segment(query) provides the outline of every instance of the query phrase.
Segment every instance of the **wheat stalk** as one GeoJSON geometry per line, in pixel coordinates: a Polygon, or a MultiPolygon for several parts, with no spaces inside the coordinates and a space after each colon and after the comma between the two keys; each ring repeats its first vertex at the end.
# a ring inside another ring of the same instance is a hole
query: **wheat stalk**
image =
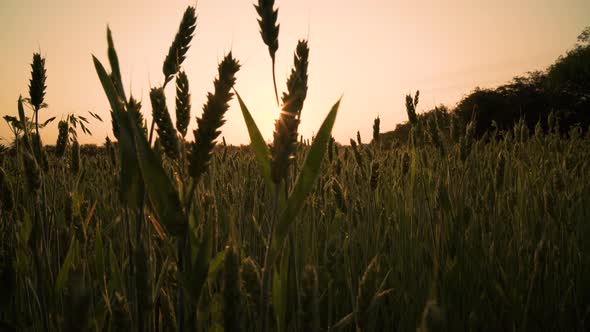
{"type": "Polygon", "coordinates": [[[232,245],[228,245],[225,250],[224,271],[224,287],[223,294],[224,304],[223,308],[224,328],[225,331],[238,331],[242,330],[240,325],[241,317],[240,267],[239,259],[238,255],[232,245]]]}
{"type": "Polygon", "coordinates": [[[112,306],[111,313],[112,317],[111,326],[113,330],[120,331],[126,331],[130,330],[131,326],[131,318],[129,304],[125,296],[119,292],[115,292],[114,297],[114,303],[110,305],[112,306]]]}
{"type": "Polygon", "coordinates": [[[372,300],[376,292],[376,285],[380,270],[378,257],[374,257],[369,264],[364,273],[358,285],[358,290],[356,302],[356,316],[357,326],[360,331],[366,331],[369,323],[369,309],[372,300]]]}
{"type": "Polygon", "coordinates": [[[446,322],[444,312],[438,304],[436,300],[429,300],[426,305],[423,311],[422,316],[421,323],[417,330],[419,332],[438,332],[447,331],[446,326],[446,322]]]}
{"type": "Polygon", "coordinates": [[[252,258],[248,257],[242,261],[241,269],[240,271],[242,279],[242,284],[247,294],[249,299],[252,303],[252,307],[255,313],[259,307],[260,303],[261,282],[260,269],[256,263],[252,258]]]}
{"type": "Polygon", "coordinates": [[[302,326],[300,326],[301,330],[304,331],[316,332],[320,330],[319,304],[318,283],[318,278],[316,270],[312,265],[306,265],[302,278],[301,295],[301,320],[302,326]]]}

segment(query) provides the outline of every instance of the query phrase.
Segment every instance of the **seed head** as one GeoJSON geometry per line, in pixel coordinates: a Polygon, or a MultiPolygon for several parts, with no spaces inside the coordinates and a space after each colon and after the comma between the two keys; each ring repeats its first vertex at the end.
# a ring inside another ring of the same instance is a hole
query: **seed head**
{"type": "Polygon", "coordinates": [[[402,175],[404,176],[409,173],[411,160],[410,156],[407,151],[403,153],[401,165],[402,163],[402,175]]]}
{"type": "Polygon", "coordinates": [[[55,151],[56,155],[60,158],[64,156],[67,144],[68,138],[69,125],[67,121],[59,121],[58,126],[59,132],[55,151]]]}
{"type": "Polygon", "coordinates": [[[35,159],[32,154],[27,151],[23,151],[22,155],[23,157],[23,162],[27,187],[30,193],[36,193],[41,187],[41,176],[39,167],[35,159]]]}
{"type": "Polygon", "coordinates": [[[364,161],[361,153],[358,147],[356,142],[352,139],[350,139],[351,146],[358,166],[362,169],[363,169],[364,161]]]}
{"type": "Polygon", "coordinates": [[[46,84],[45,86],[46,78],[45,59],[41,57],[40,53],[34,53],[33,57],[33,61],[30,68],[32,68],[29,89],[30,102],[37,110],[43,107],[44,98],[46,91],[46,84]]]}
{"type": "Polygon", "coordinates": [[[432,120],[428,122],[428,127],[430,140],[433,145],[438,149],[441,156],[444,156],[446,152],[444,144],[442,140],[442,136],[440,132],[440,129],[438,125],[438,122],[435,117],[435,120],[432,120]]]}
{"type": "Polygon", "coordinates": [[[406,109],[409,121],[410,121],[411,125],[416,125],[418,121],[416,113],[416,109],[418,102],[419,94],[419,90],[418,92],[417,90],[416,95],[414,99],[410,94],[406,95],[406,109]]]}
{"type": "Polygon", "coordinates": [[[337,207],[344,213],[346,213],[347,209],[346,202],[343,190],[339,182],[335,179],[334,179],[332,183],[332,188],[331,188],[334,195],[337,207]]]}
{"type": "Polygon", "coordinates": [[[260,31],[263,41],[268,47],[269,53],[274,62],[276,52],[279,46],[278,40],[279,26],[277,23],[278,15],[278,9],[274,10],[274,0],[259,0],[257,5],[254,6],[259,16],[258,22],[260,27],[260,31]]]}
{"type": "Polygon", "coordinates": [[[79,144],[77,140],[74,140],[73,144],[72,145],[70,159],[70,169],[72,173],[72,174],[76,175],[79,173],[80,169],[80,148],[79,144]]]}
{"type": "Polygon", "coordinates": [[[252,258],[248,257],[242,261],[241,270],[242,285],[247,294],[251,307],[256,311],[259,307],[260,303],[259,303],[261,291],[261,282],[260,269],[256,263],[252,258]]]}
{"type": "Polygon", "coordinates": [[[187,52],[190,46],[196,26],[196,11],[194,7],[188,6],[184,14],[177,33],[163,64],[163,72],[165,79],[164,87],[180,69],[181,64],[185,60],[187,52]]]}
{"type": "Polygon", "coordinates": [[[189,124],[190,120],[190,114],[191,106],[189,88],[189,84],[187,76],[184,71],[180,71],[177,77],[176,82],[176,128],[183,138],[186,136],[187,128],[189,124]]]}
{"type": "Polygon", "coordinates": [[[329,141],[328,152],[328,159],[330,163],[331,164],[333,160],[334,156],[334,149],[335,141],[334,137],[331,137],[329,141]]]}
{"type": "Polygon", "coordinates": [[[372,191],[375,191],[377,187],[379,178],[379,163],[378,161],[374,161],[371,166],[370,189],[371,188],[372,191]]]}
{"type": "Polygon", "coordinates": [[[189,157],[190,167],[189,172],[192,177],[198,179],[206,170],[208,166],[213,148],[220,133],[219,129],[225,122],[224,115],[229,108],[229,102],[233,96],[231,92],[236,80],[235,75],[238,71],[240,67],[239,62],[233,58],[231,51],[218,66],[218,77],[214,82],[214,93],[208,93],[206,103],[203,107],[203,113],[201,118],[197,118],[198,129],[194,131],[195,141],[191,145],[189,157]]]}
{"type": "Polygon", "coordinates": [[[309,49],[306,40],[300,40],[298,44],[294,58],[294,67],[287,82],[288,92],[284,93],[282,98],[283,104],[281,113],[279,117],[275,122],[275,130],[273,136],[274,139],[271,148],[271,175],[273,182],[278,183],[287,176],[289,166],[294,156],[295,146],[297,142],[298,133],[297,132],[304,101],[306,97],[308,76],[307,71],[308,65],[309,49]]]}
{"type": "Polygon", "coordinates": [[[171,159],[177,159],[179,155],[179,141],[172,123],[168,109],[166,104],[166,100],[163,88],[153,88],[150,93],[150,97],[152,105],[153,118],[157,125],[158,136],[166,154],[171,159]]]}
{"type": "Polygon", "coordinates": [[[141,111],[142,104],[138,101],[131,95],[127,104],[127,109],[130,115],[130,119],[136,123],[137,127],[141,130],[140,133],[147,137],[147,129],[145,120],[141,111]]]}
{"type": "Polygon", "coordinates": [[[107,135],[105,145],[110,161],[113,166],[116,166],[116,156],[115,149],[111,141],[107,135]]]}
{"type": "Polygon", "coordinates": [[[380,140],[380,118],[378,117],[376,118],[375,118],[373,126],[373,142],[378,145],[380,140]]]}

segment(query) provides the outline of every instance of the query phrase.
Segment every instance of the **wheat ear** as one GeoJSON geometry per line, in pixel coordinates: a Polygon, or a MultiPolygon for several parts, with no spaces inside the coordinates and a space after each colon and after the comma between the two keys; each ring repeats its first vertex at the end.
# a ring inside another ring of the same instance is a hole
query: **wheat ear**
{"type": "Polygon", "coordinates": [[[225,123],[224,114],[229,108],[229,102],[234,94],[230,92],[234,85],[236,80],[235,75],[240,67],[239,62],[233,58],[231,51],[218,66],[218,77],[214,82],[214,93],[208,93],[206,103],[203,107],[203,113],[201,118],[197,118],[198,129],[194,131],[195,141],[191,145],[189,157],[190,169],[189,173],[193,178],[198,179],[206,170],[211,157],[212,150],[220,133],[219,128],[225,123]]]}
{"type": "Polygon", "coordinates": [[[163,73],[165,78],[164,87],[173,77],[179,70],[182,63],[186,59],[186,54],[190,46],[196,26],[196,21],[197,19],[195,7],[188,6],[183,15],[178,31],[166,57],[163,66],[163,73]]]}
{"type": "Polygon", "coordinates": [[[279,104],[279,101],[277,88],[275,70],[275,65],[276,53],[279,46],[278,37],[280,26],[277,22],[278,16],[278,9],[274,9],[274,0],[259,0],[257,5],[254,6],[259,16],[258,22],[260,27],[260,33],[264,42],[268,47],[269,52],[272,62],[272,67],[273,83],[277,105],[279,104]]]}

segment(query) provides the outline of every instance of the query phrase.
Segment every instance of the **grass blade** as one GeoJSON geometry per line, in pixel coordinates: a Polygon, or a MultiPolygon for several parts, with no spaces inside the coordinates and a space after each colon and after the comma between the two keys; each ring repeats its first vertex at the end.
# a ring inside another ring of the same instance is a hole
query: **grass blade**
{"type": "Polygon", "coordinates": [[[101,62],[94,56],[92,56],[93,58],[94,65],[102,85],[104,89],[110,104],[111,108],[114,112],[119,113],[124,111],[124,105],[112,81],[101,62]]]}
{"type": "Polygon", "coordinates": [[[120,175],[120,200],[130,208],[137,208],[143,196],[143,191],[133,134],[131,130],[129,118],[122,101],[112,81],[106,71],[104,67],[97,58],[93,56],[94,65],[104,90],[114,114],[118,120],[119,126],[119,148],[121,164],[120,175]]]}
{"type": "Polygon", "coordinates": [[[246,124],[251,142],[251,146],[254,150],[260,171],[264,179],[265,183],[271,192],[274,192],[274,183],[271,178],[270,161],[270,151],[251,114],[237,91],[234,90],[238,99],[241,110],[246,124]]]}
{"type": "Polygon", "coordinates": [[[185,216],[180,201],[178,193],[163,167],[160,159],[150,147],[146,137],[138,126],[135,121],[130,121],[129,117],[126,117],[125,121],[121,121],[121,134],[125,131],[124,127],[129,124],[134,136],[137,153],[137,159],[141,173],[143,179],[146,192],[152,207],[158,219],[170,234],[176,236],[184,234],[187,225],[185,216]]]}
{"type": "Polygon", "coordinates": [[[288,199],[286,208],[282,213],[276,228],[272,246],[273,246],[273,252],[277,254],[288,232],[289,228],[294,221],[299,211],[300,211],[307,196],[312,189],[316,178],[320,173],[321,164],[323,160],[327,150],[328,143],[331,138],[331,133],[340,104],[340,99],[333,107],[321,126],[307,156],[292,192],[288,199]]]}
{"type": "Polygon", "coordinates": [[[187,263],[186,271],[180,275],[181,281],[183,285],[194,302],[198,303],[203,286],[207,280],[209,275],[211,261],[211,257],[213,252],[213,228],[210,222],[207,224],[200,243],[197,237],[196,230],[189,227],[189,236],[191,244],[191,253],[187,263]]]}
{"type": "Polygon", "coordinates": [[[111,66],[112,74],[112,79],[115,83],[117,89],[119,89],[119,95],[123,100],[127,100],[126,99],[122,82],[118,57],[115,49],[111,31],[107,25],[107,32],[108,54],[109,62],[111,66]]]}
{"type": "Polygon", "coordinates": [[[66,282],[68,278],[70,269],[72,268],[75,255],[78,246],[76,238],[72,235],[71,243],[66,257],[58,274],[55,284],[55,288],[56,294],[60,294],[63,289],[66,282]]]}

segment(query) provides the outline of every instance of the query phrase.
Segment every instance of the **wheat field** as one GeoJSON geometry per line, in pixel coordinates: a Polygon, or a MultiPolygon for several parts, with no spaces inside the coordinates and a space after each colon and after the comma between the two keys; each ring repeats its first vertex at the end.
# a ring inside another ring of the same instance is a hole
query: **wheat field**
{"type": "MultiPolygon", "coordinates": [[[[0,330],[86,331],[413,331],[588,331],[590,325],[590,132],[576,127],[563,134],[554,115],[531,131],[522,120],[509,130],[494,129],[482,139],[474,134],[477,117],[464,124],[449,123],[447,112],[428,122],[415,113],[420,94],[407,95],[406,106],[411,129],[408,142],[384,141],[378,117],[374,122],[372,138],[357,137],[344,146],[330,136],[341,104],[338,100],[313,138],[305,139],[297,135],[306,96],[310,50],[306,40],[299,40],[285,92],[279,96],[274,70],[279,33],[275,1],[260,0],[256,5],[262,40],[268,48],[276,101],[283,111],[277,117],[271,144],[266,144],[247,106],[247,98],[233,88],[242,64],[229,52],[222,59],[202,112],[191,106],[189,79],[182,69],[196,26],[196,9],[188,6],[163,64],[164,85],[152,88],[145,106],[124,89],[113,34],[107,30],[107,61],[92,58],[111,111],[112,135],[98,150],[83,149],[76,138],[79,132],[89,133],[87,116],[72,115],[58,122],[59,137],[54,147],[42,144],[40,131],[53,120],[39,121],[38,114],[44,107],[46,67],[44,57],[34,54],[28,98],[18,98],[19,115],[5,118],[15,133],[14,145],[0,154],[0,330]],[[249,146],[229,146],[222,135],[225,115],[233,98],[237,98],[246,124],[251,142],[249,146]],[[165,95],[166,84],[175,84],[175,96],[165,95]],[[187,133],[191,117],[196,117],[197,130],[187,133]],[[174,98],[175,110],[169,110],[165,99],[174,98]],[[152,121],[146,121],[142,112],[151,112],[152,121]]],[[[94,113],[89,121],[104,121],[94,113]]]]}

